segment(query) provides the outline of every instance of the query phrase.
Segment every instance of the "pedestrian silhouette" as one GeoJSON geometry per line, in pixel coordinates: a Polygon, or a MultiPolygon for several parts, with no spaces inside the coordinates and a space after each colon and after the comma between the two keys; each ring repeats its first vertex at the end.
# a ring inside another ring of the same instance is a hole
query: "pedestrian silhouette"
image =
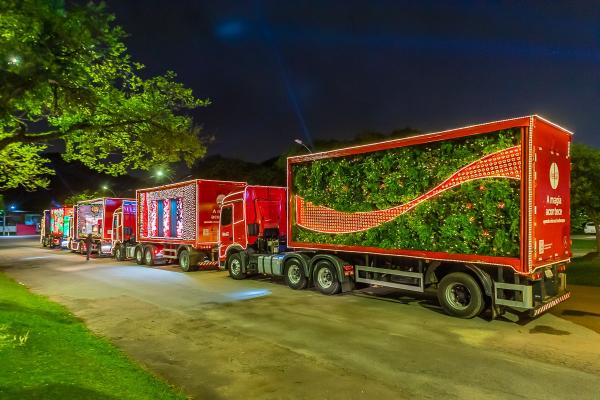
{"type": "Polygon", "coordinates": [[[90,253],[91,255],[93,240],[91,232],[90,234],[88,234],[85,240],[86,248],[86,261],[90,259],[90,253]]]}

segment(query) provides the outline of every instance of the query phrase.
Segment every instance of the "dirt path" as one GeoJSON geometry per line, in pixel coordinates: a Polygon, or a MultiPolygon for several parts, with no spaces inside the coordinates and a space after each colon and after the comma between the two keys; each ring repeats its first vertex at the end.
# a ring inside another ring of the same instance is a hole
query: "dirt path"
{"type": "Polygon", "coordinates": [[[580,325],[589,328],[600,334],[600,288],[588,286],[570,285],[569,289],[572,293],[572,298],[567,302],[560,304],[552,310],[552,314],[556,315],[580,325]]]}

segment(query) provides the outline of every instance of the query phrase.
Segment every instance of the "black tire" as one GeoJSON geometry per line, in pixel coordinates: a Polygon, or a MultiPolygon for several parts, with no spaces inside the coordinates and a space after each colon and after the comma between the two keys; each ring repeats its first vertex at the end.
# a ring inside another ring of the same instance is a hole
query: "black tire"
{"type": "Polygon", "coordinates": [[[485,302],[482,290],[479,284],[471,275],[461,272],[455,272],[444,276],[440,282],[437,294],[440,305],[447,314],[453,316],[466,319],[472,318],[480,314],[483,310],[485,306],[485,302]]]}
{"type": "Polygon", "coordinates": [[[229,275],[234,279],[239,280],[245,279],[247,275],[243,272],[242,265],[242,259],[240,253],[232,253],[227,259],[227,266],[229,271],[229,275]]]}
{"type": "Polygon", "coordinates": [[[125,250],[123,245],[117,245],[114,252],[114,258],[118,261],[124,261],[125,259],[125,250]]]}
{"type": "Polygon", "coordinates": [[[134,252],[134,256],[135,260],[138,265],[142,265],[144,264],[144,260],[143,249],[141,246],[137,246],[134,252]]]}
{"type": "Polygon", "coordinates": [[[285,267],[284,274],[286,284],[292,289],[297,290],[306,288],[308,281],[307,277],[305,276],[304,269],[300,262],[295,259],[290,259],[285,263],[285,267]]]}
{"type": "Polygon", "coordinates": [[[147,246],[144,250],[144,264],[148,266],[154,266],[155,264],[155,260],[153,252],[154,247],[152,246],[147,246]]]}
{"type": "Polygon", "coordinates": [[[181,268],[184,272],[189,272],[194,271],[198,269],[197,262],[198,264],[198,259],[191,254],[189,250],[184,249],[179,252],[178,260],[181,268]]]}
{"type": "Polygon", "coordinates": [[[337,293],[341,290],[341,285],[337,275],[337,272],[334,266],[328,261],[323,260],[317,262],[314,272],[314,284],[317,289],[323,294],[328,295],[332,295],[337,293]]]}

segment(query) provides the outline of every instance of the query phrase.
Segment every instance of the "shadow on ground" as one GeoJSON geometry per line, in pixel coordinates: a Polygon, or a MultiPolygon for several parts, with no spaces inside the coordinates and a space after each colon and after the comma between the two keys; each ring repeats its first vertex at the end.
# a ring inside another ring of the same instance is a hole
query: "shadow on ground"
{"type": "Polygon", "coordinates": [[[118,398],[88,388],[65,384],[50,384],[28,388],[4,387],[0,387],[0,398],[4,400],[36,400],[53,399],[104,400],[115,400],[118,398]]]}

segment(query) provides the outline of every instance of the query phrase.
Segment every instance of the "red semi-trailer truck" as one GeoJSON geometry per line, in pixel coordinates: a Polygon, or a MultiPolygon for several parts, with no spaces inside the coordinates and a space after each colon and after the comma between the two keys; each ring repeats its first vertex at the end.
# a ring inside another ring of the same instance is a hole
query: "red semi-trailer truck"
{"type": "Polygon", "coordinates": [[[85,254],[87,250],[85,241],[88,234],[92,234],[93,239],[92,252],[101,255],[112,255],[112,231],[113,215],[115,211],[121,207],[124,201],[135,201],[132,199],[104,197],[95,199],[81,201],[76,205],[75,210],[74,226],[72,232],[72,236],[69,243],[69,248],[73,251],[85,254]]]}
{"type": "Polygon", "coordinates": [[[171,184],[158,187],[137,190],[137,226],[136,231],[137,243],[132,251],[137,264],[151,265],[163,261],[178,261],[181,268],[185,271],[195,270],[199,267],[218,267],[218,244],[219,205],[222,198],[231,193],[243,190],[247,183],[200,179],[195,180],[171,184]]]}
{"type": "Polygon", "coordinates": [[[439,302],[447,314],[470,319],[490,307],[494,316],[509,308],[536,316],[570,297],[566,287],[566,266],[570,259],[570,159],[571,132],[538,116],[534,115],[411,137],[288,158],[288,184],[284,201],[282,188],[255,190],[248,186],[243,195],[225,197],[220,220],[220,260],[235,280],[255,273],[282,276],[291,288],[300,289],[313,285],[325,295],[352,290],[355,286],[374,285],[414,291],[436,290],[439,302]],[[262,211],[268,218],[257,218],[250,211],[257,201],[270,210],[262,211]]]}
{"type": "Polygon", "coordinates": [[[125,200],[120,207],[115,210],[113,214],[112,235],[111,234],[112,244],[112,248],[113,254],[116,260],[121,261],[133,258],[134,256],[134,250],[137,243],[135,238],[136,230],[136,215],[137,205],[136,201],[130,200],[125,200]]]}
{"type": "Polygon", "coordinates": [[[49,210],[44,210],[44,215],[42,221],[40,233],[40,240],[43,247],[68,247],[68,238],[70,230],[70,226],[73,218],[73,207],[56,207],[49,210]]]}

